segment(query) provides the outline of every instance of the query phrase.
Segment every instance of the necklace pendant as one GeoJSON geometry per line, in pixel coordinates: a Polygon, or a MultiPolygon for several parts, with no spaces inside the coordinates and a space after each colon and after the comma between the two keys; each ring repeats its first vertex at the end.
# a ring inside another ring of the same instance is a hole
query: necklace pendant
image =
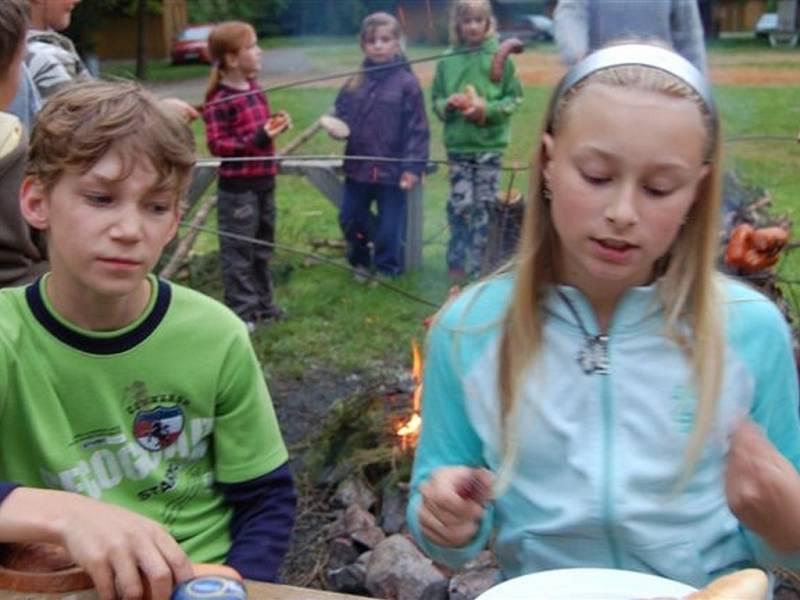
{"type": "Polygon", "coordinates": [[[598,335],[586,339],[585,344],[578,352],[576,358],[578,363],[581,368],[587,375],[598,374],[608,374],[609,370],[609,364],[607,344],[608,344],[608,337],[604,335],[598,335]]]}

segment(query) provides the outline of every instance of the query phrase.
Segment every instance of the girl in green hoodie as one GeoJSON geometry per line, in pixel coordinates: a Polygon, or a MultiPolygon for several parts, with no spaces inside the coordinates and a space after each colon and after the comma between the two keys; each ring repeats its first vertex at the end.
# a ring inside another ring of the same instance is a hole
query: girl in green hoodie
{"type": "Polygon", "coordinates": [[[451,15],[451,47],[437,64],[432,94],[434,112],[444,123],[444,142],[450,162],[451,192],[446,206],[451,235],[447,252],[447,263],[451,280],[458,283],[466,276],[473,278],[481,274],[488,236],[490,207],[495,201],[498,189],[502,153],[508,144],[510,116],[521,101],[521,87],[512,61],[506,61],[500,82],[490,80],[490,70],[494,54],[498,47],[495,20],[488,0],[455,0],[451,15]]]}

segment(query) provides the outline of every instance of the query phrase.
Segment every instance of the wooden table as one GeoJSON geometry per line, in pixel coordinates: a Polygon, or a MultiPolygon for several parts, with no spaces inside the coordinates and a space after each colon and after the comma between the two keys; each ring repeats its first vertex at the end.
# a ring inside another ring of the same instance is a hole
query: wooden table
{"type": "Polygon", "coordinates": [[[354,600],[367,598],[362,596],[357,596],[325,591],[253,581],[245,581],[248,594],[248,600],[354,600]]]}

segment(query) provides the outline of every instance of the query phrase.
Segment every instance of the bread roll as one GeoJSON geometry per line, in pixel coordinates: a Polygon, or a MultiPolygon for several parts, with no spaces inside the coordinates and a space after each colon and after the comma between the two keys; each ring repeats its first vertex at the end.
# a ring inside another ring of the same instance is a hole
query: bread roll
{"type": "Polygon", "coordinates": [[[745,569],[726,575],[714,580],[708,586],[689,595],[685,600],[765,600],[768,596],[768,578],[764,571],[757,569],[745,569]]]}

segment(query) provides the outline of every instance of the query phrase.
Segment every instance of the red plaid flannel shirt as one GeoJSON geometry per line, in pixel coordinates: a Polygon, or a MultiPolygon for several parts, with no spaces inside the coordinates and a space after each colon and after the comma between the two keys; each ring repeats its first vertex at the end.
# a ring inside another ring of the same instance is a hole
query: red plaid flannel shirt
{"type": "MultiPolygon", "coordinates": [[[[220,84],[209,99],[203,110],[208,148],[212,154],[223,158],[236,157],[274,156],[274,148],[273,141],[269,139],[264,147],[257,146],[255,142],[258,131],[262,129],[271,114],[269,104],[257,81],[251,79],[249,92],[254,92],[242,96],[242,91],[220,84]]],[[[227,162],[223,160],[219,170],[219,177],[260,177],[277,174],[277,161],[231,161],[227,162]]]]}

